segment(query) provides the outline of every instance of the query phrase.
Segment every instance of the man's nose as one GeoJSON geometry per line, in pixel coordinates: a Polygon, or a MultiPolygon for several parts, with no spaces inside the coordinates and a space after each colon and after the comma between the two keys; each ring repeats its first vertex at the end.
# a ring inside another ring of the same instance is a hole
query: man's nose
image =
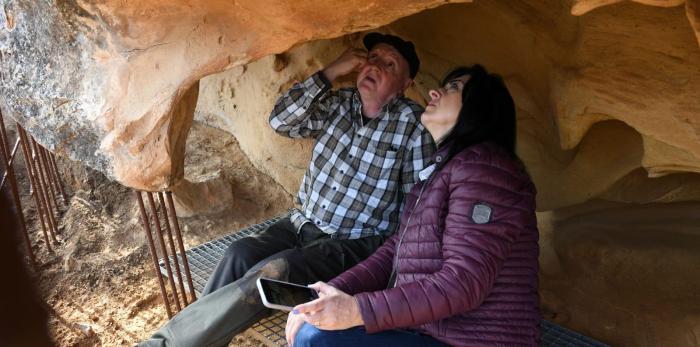
{"type": "Polygon", "coordinates": [[[375,60],[367,60],[367,62],[365,63],[368,67],[376,69],[381,70],[381,63],[375,60]]]}
{"type": "Polygon", "coordinates": [[[368,64],[380,70],[386,70],[387,64],[383,61],[380,59],[376,59],[372,60],[368,60],[368,64]]]}

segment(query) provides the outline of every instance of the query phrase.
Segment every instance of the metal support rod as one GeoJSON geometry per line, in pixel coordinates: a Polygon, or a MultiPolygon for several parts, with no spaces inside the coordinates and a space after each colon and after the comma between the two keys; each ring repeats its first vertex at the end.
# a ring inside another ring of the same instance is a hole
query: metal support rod
{"type": "Polygon", "coordinates": [[[153,193],[149,192],[146,193],[152,212],[152,216],[155,223],[159,243],[163,257],[167,273],[168,280],[170,284],[172,290],[176,299],[175,301],[178,312],[181,310],[181,306],[178,299],[177,301],[178,294],[177,290],[173,276],[172,271],[168,257],[168,252],[166,248],[164,239],[162,229],[153,197],[153,193]]]}
{"type": "MultiPolygon", "coordinates": [[[[57,181],[56,175],[54,171],[53,166],[51,162],[51,152],[43,146],[42,149],[42,157],[44,161],[47,171],[47,175],[49,179],[54,190],[54,195],[55,199],[54,201],[56,208],[56,212],[60,215],[60,210],[58,201],[61,193],[59,188],[59,184],[57,181]]],[[[66,205],[65,200],[63,200],[64,206],[66,205]]]]}
{"type": "Polygon", "coordinates": [[[189,266],[186,253],[184,247],[180,229],[176,213],[173,202],[172,192],[166,192],[165,194],[167,199],[168,207],[170,211],[171,220],[173,225],[177,240],[179,249],[184,265],[186,278],[188,282],[188,286],[191,297],[191,302],[196,301],[196,296],[191,276],[191,272],[189,266]]]}
{"type": "Polygon", "coordinates": [[[57,229],[52,210],[50,203],[50,199],[47,190],[47,185],[41,171],[41,164],[38,158],[38,154],[37,145],[36,141],[29,135],[29,140],[33,154],[34,162],[36,171],[35,172],[37,176],[37,180],[36,180],[39,184],[39,192],[41,193],[42,201],[42,207],[47,217],[48,221],[50,234],[54,242],[57,242],[56,235],[56,231],[57,229]]]}
{"type": "MultiPolygon", "coordinates": [[[[48,163],[45,152],[45,148],[37,143],[37,146],[39,158],[42,167],[43,173],[46,179],[48,191],[51,199],[50,206],[54,208],[56,216],[60,217],[60,212],[57,201],[55,192],[54,191],[55,187],[55,183],[49,169],[48,163]]],[[[58,227],[55,232],[58,233],[58,227]]]]}
{"type": "Polygon", "coordinates": [[[42,167],[39,154],[38,156],[38,145],[32,136],[28,136],[29,140],[37,181],[39,184],[39,191],[42,197],[42,207],[48,221],[49,233],[53,241],[57,242],[56,234],[57,232],[57,225],[53,213],[53,209],[50,201],[50,197],[48,192],[49,188],[45,179],[42,173],[42,167]]]}
{"type": "Polygon", "coordinates": [[[0,112],[0,142],[2,142],[0,153],[2,157],[2,162],[7,170],[10,186],[18,217],[22,236],[24,240],[27,251],[27,255],[29,256],[31,265],[34,269],[36,266],[36,260],[33,251],[31,247],[31,243],[29,238],[23,211],[21,203],[21,199],[18,191],[16,178],[14,174],[14,170],[10,165],[8,159],[7,136],[3,118],[0,112]]]}
{"type": "Polygon", "coordinates": [[[44,218],[41,201],[41,194],[38,189],[39,185],[37,182],[37,178],[35,174],[35,169],[28,143],[27,136],[23,129],[17,124],[18,133],[20,137],[26,167],[30,181],[31,187],[30,193],[34,196],[36,206],[46,244],[49,252],[53,252],[50,243],[44,218]]]}
{"type": "MultiPolygon", "coordinates": [[[[54,202],[56,205],[57,211],[58,213],[58,199],[60,192],[55,181],[55,177],[53,173],[53,169],[50,162],[48,153],[50,153],[45,147],[41,147],[40,150],[41,154],[40,154],[45,166],[46,170],[47,177],[51,187],[52,187],[52,192],[55,198],[54,202]]],[[[59,214],[60,216],[60,211],[59,214]]]]}
{"type": "Polygon", "coordinates": [[[64,202],[64,206],[68,206],[68,201],[63,184],[61,177],[60,172],[57,166],[55,158],[55,154],[49,152],[50,154],[49,156],[55,177],[57,183],[60,190],[60,192],[64,202]]]}
{"type": "Polygon", "coordinates": [[[140,191],[134,191],[136,196],[142,218],[142,222],[146,233],[150,252],[154,267],[155,274],[158,280],[161,293],[163,300],[165,304],[167,313],[169,318],[172,318],[173,314],[171,310],[164,283],[159,268],[157,255],[152,236],[149,219],[145,209],[142,197],[140,191]]]}
{"type": "MultiPolygon", "coordinates": [[[[9,157],[8,163],[7,167],[11,167],[13,164],[14,159],[15,155],[20,143],[19,136],[16,141],[12,151],[9,157]]],[[[6,171],[0,183],[0,191],[3,188],[5,183],[8,176],[8,171],[6,171]]]]}
{"type": "MultiPolygon", "coordinates": [[[[162,192],[158,192],[158,196],[161,207],[163,212],[166,229],[167,234],[171,252],[173,258],[180,291],[182,293],[183,301],[183,307],[187,307],[188,302],[183,280],[181,274],[179,262],[174,242],[173,234],[171,230],[170,223],[164,197],[162,192]]],[[[176,297],[176,299],[180,299],[176,297]]]]}

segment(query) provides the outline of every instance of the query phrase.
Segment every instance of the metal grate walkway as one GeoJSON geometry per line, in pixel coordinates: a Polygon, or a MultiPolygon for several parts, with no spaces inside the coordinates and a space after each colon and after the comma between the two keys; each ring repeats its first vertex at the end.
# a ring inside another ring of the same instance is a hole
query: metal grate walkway
{"type": "MultiPolygon", "coordinates": [[[[186,252],[193,279],[196,296],[199,297],[205,285],[207,280],[225,251],[232,242],[260,231],[282,218],[281,216],[249,227],[203,244],[191,249],[186,252]]],[[[607,345],[543,319],[540,324],[541,330],[541,339],[540,346],[547,347],[561,346],[590,347],[606,347],[607,345]]],[[[251,328],[257,333],[267,339],[267,343],[272,345],[285,346],[284,330],[286,321],[286,313],[279,311],[273,315],[258,322],[251,328]]],[[[164,260],[160,259],[160,271],[163,276],[167,276],[164,260]]],[[[179,263],[183,272],[184,270],[182,259],[178,256],[179,263]]],[[[175,266],[171,257],[171,267],[175,266]]]]}
{"type": "MultiPolygon", "coordinates": [[[[186,255],[189,262],[193,284],[196,295],[199,299],[209,277],[214,270],[219,260],[223,255],[228,246],[234,241],[263,230],[285,216],[286,215],[273,218],[260,223],[203,244],[186,251],[186,255]]],[[[257,333],[268,340],[265,342],[281,346],[286,345],[285,335],[284,331],[287,314],[281,311],[263,319],[254,325],[252,329],[257,333]]],[[[167,273],[164,260],[161,258],[159,262],[161,274],[167,277],[167,273]]],[[[178,261],[181,271],[185,272],[182,259],[178,254],[178,261]]],[[[175,268],[175,263],[171,256],[170,263],[172,268],[175,268]]]]}
{"type": "Polygon", "coordinates": [[[609,345],[605,344],[549,321],[543,319],[540,323],[541,337],[540,346],[545,347],[563,346],[598,347],[609,347],[609,345]]]}

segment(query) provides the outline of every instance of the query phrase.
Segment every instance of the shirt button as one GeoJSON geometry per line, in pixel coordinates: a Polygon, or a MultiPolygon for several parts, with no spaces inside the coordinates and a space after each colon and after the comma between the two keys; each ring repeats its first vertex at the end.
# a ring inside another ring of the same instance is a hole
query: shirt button
{"type": "Polygon", "coordinates": [[[322,208],[325,209],[326,209],[327,206],[326,205],[322,205],[322,208]]]}
{"type": "Polygon", "coordinates": [[[346,173],[344,171],[344,170],[341,169],[340,172],[342,174],[346,173]]]}
{"type": "Polygon", "coordinates": [[[338,190],[337,189],[337,187],[333,186],[332,189],[334,191],[338,190]]]}
{"type": "Polygon", "coordinates": [[[319,225],[322,223],[320,221],[316,221],[316,224],[319,225]]]}
{"type": "Polygon", "coordinates": [[[353,157],[353,155],[349,155],[349,158],[352,159],[353,157]]]}

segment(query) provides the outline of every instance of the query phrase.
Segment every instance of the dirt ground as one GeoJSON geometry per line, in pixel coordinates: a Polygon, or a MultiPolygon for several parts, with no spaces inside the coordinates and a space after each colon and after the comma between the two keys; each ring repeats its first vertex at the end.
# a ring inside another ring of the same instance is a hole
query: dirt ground
{"type": "MultiPolygon", "coordinates": [[[[58,243],[52,244],[53,254],[47,251],[33,199],[27,194],[29,187],[23,166],[19,166],[20,186],[34,250],[40,264],[35,276],[41,292],[52,311],[49,323],[52,336],[57,346],[110,346],[131,345],[146,338],[167,321],[167,317],[150,257],[135,197],[131,190],[109,180],[99,173],[59,157],[58,165],[63,173],[63,181],[69,197],[67,203],[59,202],[60,209],[58,243]]],[[[235,198],[231,208],[213,215],[200,215],[188,218],[179,218],[186,248],[192,247],[217,237],[280,214],[292,207],[292,197],[270,178],[255,169],[229,133],[195,123],[188,139],[186,170],[200,171],[220,168],[232,183],[235,198]]],[[[264,344],[247,331],[232,342],[231,346],[257,346],[264,344]]]]}

